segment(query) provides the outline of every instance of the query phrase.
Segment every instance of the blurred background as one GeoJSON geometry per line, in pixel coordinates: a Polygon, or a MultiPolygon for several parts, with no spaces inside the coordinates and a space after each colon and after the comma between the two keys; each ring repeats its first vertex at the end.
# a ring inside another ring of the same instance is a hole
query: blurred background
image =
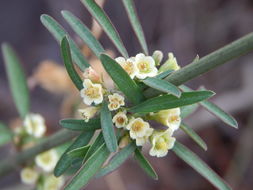
{"type": "MultiPolygon", "coordinates": [[[[252,141],[253,135],[253,63],[253,53],[240,58],[187,83],[195,89],[202,85],[218,94],[211,100],[238,119],[240,129],[236,130],[227,126],[211,115],[203,109],[198,109],[194,115],[187,119],[186,123],[193,127],[207,143],[208,151],[204,152],[187,137],[178,132],[178,139],[194,151],[204,160],[235,189],[250,190],[253,186],[253,145],[252,141]]],[[[181,66],[188,64],[195,58],[197,54],[201,57],[248,33],[253,31],[253,0],[214,0],[210,1],[192,0],[175,1],[171,0],[135,0],[136,7],[143,27],[150,51],[159,50],[163,51],[165,55],[169,52],[173,52],[181,66]]],[[[58,120],[67,114],[64,102],[69,93],[65,92],[53,92],[34,82],[34,77],[38,67],[43,61],[48,60],[62,65],[58,44],[40,22],[40,15],[44,13],[51,15],[64,26],[75,39],[79,41],[60,14],[60,10],[69,10],[90,27],[92,22],[89,14],[79,0],[0,0],[0,42],[9,42],[17,51],[25,69],[31,90],[32,112],[40,113],[46,118],[50,133],[59,129],[58,120]]],[[[159,176],[159,181],[150,180],[136,164],[134,160],[129,160],[117,171],[101,179],[92,181],[86,189],[131,190],[214,190],[213,186],[188,166],[176,157],[173,153],[169,153],[167,157],[160,159],[149,157],[159,176]]],[[[104,8],[116,27],[130,55],[134,55],[140,51],[140,47],[135,37],[121,2],[113,0],[106,0],[104,8]]],[[[0,55],[0,121],[10,125],[18,115],[11,97],[3,62],[2,55],[0,55]]],[[[20,183],[18,171],[0,180],[0,189],[21,189],[28,189],[20,183]]],[[[116,57],[118,53],[104,32],[99,39],[106,49],[114,50],[116,57]]],[[[1,148],[1,159],[5,159],[8,147],[1,148]]]]}

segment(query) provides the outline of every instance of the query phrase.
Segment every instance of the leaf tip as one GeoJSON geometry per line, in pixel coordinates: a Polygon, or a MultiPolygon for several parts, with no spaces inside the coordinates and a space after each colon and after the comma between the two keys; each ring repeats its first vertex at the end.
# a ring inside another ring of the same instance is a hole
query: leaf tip
{"type": "Polygon", "coordinates": [[[240,128],[238,127],[238,123],[233,117],[232,120],[231,126],[235,128],[236,129],[240,128]]]}
{"type": "Polygon", "coordinates": [[[44,23],[45,19],[50,16],[46,15],[48,14],[42,14],[40,17],[41,22],[44,23]]]}
{"type": "Polygon", "coordinates": [[[61,13],[63,16],[68,14],[70,12],[66,10],[62,10],[61,13]]]}

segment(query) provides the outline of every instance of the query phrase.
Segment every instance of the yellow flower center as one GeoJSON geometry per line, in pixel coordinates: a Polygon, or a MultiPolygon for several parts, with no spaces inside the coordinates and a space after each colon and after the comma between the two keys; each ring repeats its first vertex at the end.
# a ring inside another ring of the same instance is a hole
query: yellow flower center
{"type": "Polygon", "coordinates": [[[119,107],[118,103],[110,103],[110,107],[116,109],[119,107]]]}
{"type": "Polygon", "coordinates": [[[143,122],[139,121],[137,121],[132,124],[132,129],[134,132],[138,132],[142,130],[144,126],[143,122]]]}
{"type": "Polygon", "coordinates": [[[118,116],[116,120],[118,121],[116,122],[122,125],[124,124],[125,120],[123,117],[119,116],[119,118],[118,116]]]}
{"type": "Polygon", "coordinates": [[[140,72],[144,72],[145,73],[150,71],[149,63],[145,62],[141,62],[137,64],[137,66],[140,71],[140,72]]]}
{"type": "Polygon", "coordinates": [[[155,148],[158,150],[167,150],[167,143],[163,141],[159,142],[156,142],[155,148]]]}
{"type": "Polygon", "coordinates": [[[85,92],[85,95],[91,98],[98,98],[100,96],[99,89],[99,88],[91,86],[89,88],[85,89],[84,94],[85,92]]]}
{"type": "Polygon", "coordinates": [[[126,62],[123,67],[123,68],[129,75],[133,73],[134,69],[134,67],[132,63],[130,62],[126,62]]]}
{"type": "Polygon", "coordinates": [[[32,171],[28,171],[24,173],[26,174],[24,175],[26,179],[30,179],[33,178],[33,172],[32,171]]]}
{"type": "Polygon", "coordinates": [[[45,155],[44,153],[41,157],[41,161],[46,164],[50,163],[52,160],[50,155],[46,153],[45,155]]]}
{"type": "Polygon", "coordinates": [[[180,121],[179,120],[179,116],[175,115],[170,117],[170,122],[180,121]]]}

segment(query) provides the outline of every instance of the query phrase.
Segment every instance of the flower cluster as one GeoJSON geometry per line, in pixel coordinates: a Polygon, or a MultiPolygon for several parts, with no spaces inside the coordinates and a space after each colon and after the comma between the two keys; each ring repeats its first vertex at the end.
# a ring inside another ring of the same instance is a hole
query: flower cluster
{"type": "MultiPolygon", "coordinates": [[[[47,190],[59,190],[63,186],[64,182],[64,178],[62,177],[56,178],[52,173],[57,162],[58,162],[60,154],[56,149],[51,149],[36,156],[33,162],[29,163],[29,165],[23,168],[20,173],[21,181],[25,184],[35,187],[36,189],[47,190]]],[[[17,148],[22,150],[33,146],[36,142],[41,140],[45,136],[47,128],[45,122],[45,120],[40,114],[30,113],[25,118],[22,126],[15,128],[15,136],[14,141],[17,148]]]]}
{"type": "MultiPolygon", "coordinates": [[[[124,130],[124,134],[121,138],[119,145],[121,149],[134,140],[137,146],[142,146],[147,143],[152,144],[149,152],[151,156],[163,157],[168,154],[168,150],[173,148],[175,140],[173,136],[174,131],[178,129],[181,123],[180,112],[180,108],[177,108],[158,111],[160,112],[146,114],[145,116],[136,116],[128,112],[124,96],[117,89],[107,90],[104,86],[102,78],[90,67],[84,72],[83,89],[79,92],[82,98],[87,107],[83,109],[78,109],[85,122],[87,122],[98,114],[103,101],[108,101],[108,109],[112,112],[113,116],[112,120],[117,130],[124,130]],[[165,129],[159,130],[151,126],[149,120],[153,120],[165,126],[165,129]]],[[[167,70],[176,70],[180,68],[177,63],[176,59],[172,53],[168,53],[168,60],[158,69],[157,67],[160,63],[163,57],[162,51],[155,51],[152,56],[147,56],[142,53],[137,54],[135,57],[131,57],[127,59],[123,57],[118,57],[114,59],[126,72],[132,80],[140,81],[148,77],[154,77],[167,70]]]]}
{"type": "Polygon", "coordinates": [[[20,174],[21,178],[21,181],[25,184],[35,186],[39,189],[44,190],[58,190],[63,186],[64,182],[64,178],[60,177],[56,178],[52,173],[53,170],[59,158],[58,152],[54,149],[52,149],[48,151],[40,154],[36,156],[35,160],[35,164],[29,166],[22,169],[20,174]]]}

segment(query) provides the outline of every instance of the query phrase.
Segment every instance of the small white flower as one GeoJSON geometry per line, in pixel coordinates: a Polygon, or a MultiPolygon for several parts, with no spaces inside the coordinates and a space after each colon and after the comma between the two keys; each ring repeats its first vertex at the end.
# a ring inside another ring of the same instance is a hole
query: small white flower
{"type": "Polygon", "coordinates": [[[64,184],[64,178],[62,177],[56,177],[53,175],[51,175],[46,178],[45,179],[44,186],[44,190],[60,190],[61,188],[64,184]]]}
{"type": "Polygon", "coordinates": [[[173,131],[170,129],[168,129],[164,131],[155,131],[151,137],[151,142],[152,146],[149,152],[149,153],[151,156],[162,157],[166,156],[168,152],[168,150],[172,149],[174,145],[176,139],[173,136],[172,138],[173,131]]]}
{"type": "Polygon", "coordinates": [[[154,130],[153,128],[149,128],[146,133],[146,135],[142,137],[136,138],[136,145],[138,146],[142,146],[147,142],[149,138],[152,134],[154,130]]]}
{"type": "Polygon", "coordinates": [[[180,108],[174,108],[172,109],[162,110],[156,113],[151,114],[150,118],[168,127],[172,130],[174,131],[178,129],[180,127],[181,121],[180,112],[180,108]]]}
{"type": "Polygon", "coordinates": [[[25,117],[24,123],[24,127],[26,131],[29,135],[32,135],[37,138],[41,137],[45,134],[46,130],[45,121],[43,117],[41,115],[37,114],[33,114],[31,113],[25,117]]]}
{"type": "Polygon", "coordinates": [[[82,97],[85,104],[90,105],[94,102],[96,104],[100,104],[103,100],[103,92],[102,85],[100,84],[95,84],[89,79],[84,79],[83,84],[84,88],[80,91],[81,98],[82,97]]]}
{"type": "Polygon", "coordinates": [[[134,139],[140,138],[146,136],[147,132],[149,131],[150,127],[149,123],[144,121],[142,118],[134,118],[132,119],[131,119],[129,123],[126,127],[126,129],[130,130],[130,136],[133,140],[134,139]]]}
{"type": "Polygon", "coordinates": [[[114,115],[113,119],[112,120],[114,124],[115,122],[115,126],[118,128],[122,128],[125,127],[128,121],[128,119],[125,111],[122,111],[118,112],[118,113],[114,115]]]}
{"type": "Polygon", "coordinates": [[[147,77],[153,77],[157,75],[158,71],[155,65],[155,63],[154,59],[150,56],[145,56],[145,55],[141,53],[136,55],[134,63],[136,66],[137,70],[136,77],[140,79],[145,79],[147,77]]]}
{"type": "Polygon", "coordinates": [[[43,169],[45,172],[49,172],[53,171],[54,167],[55,167],[57,162],[59,158],[58,157],[57,151],[53,149],[50,150],[40,154],[35,157],[35,161],[36,165],[43,169]]]}
{"type": "Polygon", "coordinates": [[[110,111],[113,111],[119,109],[120,107],[125,105],[124,98],[124,97],[117,93],[112,94],[114,95],[110,95],[108,96],[109,102],[108,107],[110,111]]]}
{"type": "Polygon", "coordinates": [[[83,109],[80,109],[78,110],[82,117],[83,117],[85,122],[88,122],[89,120],[89,119],[93,118],[96,114],[99,108],[98,107],[90,106],[92,107],[87,107],[83,109]]]}
{"type": "Polygon", "coordinates": [[[132,80],[135,76],[137,72],[137,69],[135,64],[134,63],[134,59],[133,57],[126,60],[124,57],[119,57],[114,60],[119,63],[122,68],[127,72],[131,79],[132,77],[132,80]]]}
{"type": "Polygon", "coordinates": [[[39,176],[38,172],[35,169],[27,167],[23,169],[22,169],[20,174],[21,178],[21,180],[24,184],[28,184],[31,185],[36,184],[36,180],[37,181],[39,176]]]}

